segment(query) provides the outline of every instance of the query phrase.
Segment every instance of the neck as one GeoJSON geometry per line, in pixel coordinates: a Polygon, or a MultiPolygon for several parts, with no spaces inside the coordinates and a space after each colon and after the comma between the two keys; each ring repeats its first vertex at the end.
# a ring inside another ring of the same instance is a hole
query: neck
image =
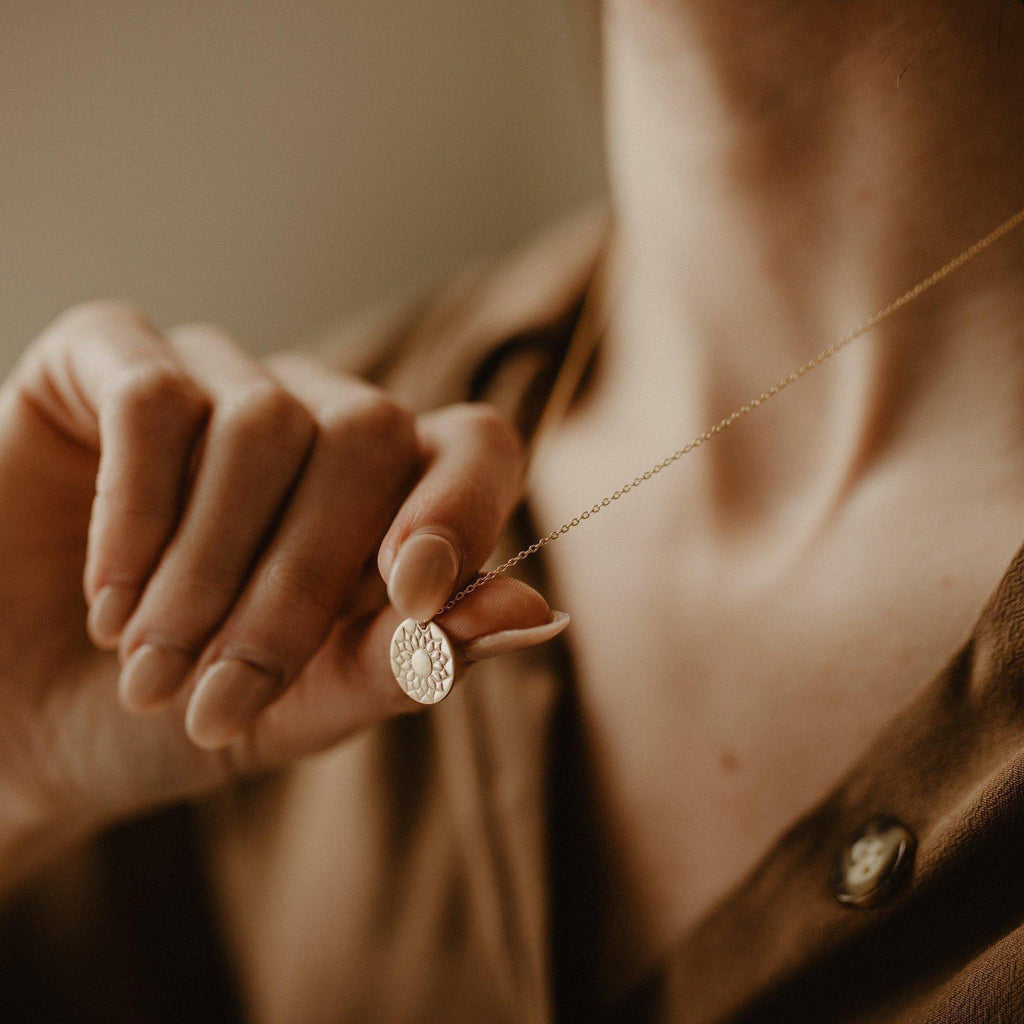
{"type": "MultiPolygon", "coordinates": [[[[671,388],[682,411],[673,428],[703,430],[863,321],[1024,205],[1024,14],[1018,7],[935,0],[848,2],[844,0],[606,0],[604,12],[607,135],[611,185],[624,257],[605,369],[622,387],[671,388]]],[[[940,404],[969,392],[973,410],[993,429],[1019,425],[1024,364],[1024,279],[1021,272],[1024,231],[1018,231],[734,427],[705,449],[702,478],[717,501],[759,513],[774,499],[816,480],[834,501],[898,433],[897,424],[956,424],[940,404]]]]}

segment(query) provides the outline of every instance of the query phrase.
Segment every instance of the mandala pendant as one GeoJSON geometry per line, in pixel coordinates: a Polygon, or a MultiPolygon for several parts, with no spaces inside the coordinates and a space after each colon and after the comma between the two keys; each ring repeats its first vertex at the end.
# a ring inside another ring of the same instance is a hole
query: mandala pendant
{"type": "Polygon", "coordinates": [[[430,704],[439,702],[449,693],[453,684],[455,663],[450,642],[443,630],[432,621],[423,626],[416,619],[408,618],[399,625],[393,635],[390,650],[391,667],[397,682],[408,696],[421,703],[430,704]]]}

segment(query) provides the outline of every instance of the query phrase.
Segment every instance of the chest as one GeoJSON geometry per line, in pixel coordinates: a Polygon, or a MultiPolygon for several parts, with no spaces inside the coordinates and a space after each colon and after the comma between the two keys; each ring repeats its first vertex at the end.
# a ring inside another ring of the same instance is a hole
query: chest
{"type": "MultiPolygon", "coordinates": [[[[929,489],[907,473],[896,472],[852,502],[842,522],[799,547],[765,535],[725,544],[690,529],[684,492],[661,482],[615,503],[545,551],[550,571],[550,602],[573,615],[567,638],[576,670],[580,710],[607,872],[601,890],[607,909],[602,976],[614,996],[743,878],[782,832],[829,791],[898,708],[939,672],[961,644],[1020,541],[1020,518],[993,502],[991,514],[966,530],[956,509],[928,518],[929,489]]],[[[553,444],[535,469],[530,503],[543,532],[600,497],[602,482],[615,479],[617,468],[589,455],[577,437],[569,450],[553,444]]]]}

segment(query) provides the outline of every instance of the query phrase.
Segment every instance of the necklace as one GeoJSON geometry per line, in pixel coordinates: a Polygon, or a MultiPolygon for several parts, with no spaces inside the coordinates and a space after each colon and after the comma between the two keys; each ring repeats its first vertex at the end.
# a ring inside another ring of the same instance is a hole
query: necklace
{"type": "MultiPolygon", "coordinates": [[[[851,342],[857,340],[1024,222],[1024,208],[890,303],[867,320],[702,433],[546,535],[457,591],[428,621],[404,620],[397,628],[391,640],[390,659],[396,681],[409,696],[422,703],[433,704],[448,696],[455,679],[455,660],[450,639],[434,619],[449,610],[462,599],[611,505],[746,415],[815,368],[851,342]]],[[[594,287],[589,288],[538,426],[537,436],[542,435],[568,406],[601,329],[595,328],[594,287]],[[589,342],[584,349],[580,339],[589,342]]]]}

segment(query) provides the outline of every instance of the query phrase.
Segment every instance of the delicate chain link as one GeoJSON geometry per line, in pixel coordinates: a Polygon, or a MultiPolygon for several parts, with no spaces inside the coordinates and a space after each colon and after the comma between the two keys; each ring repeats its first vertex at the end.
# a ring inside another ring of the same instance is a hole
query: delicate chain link
{"type": "Polygon", "coordinates": [[[823,350],[792,372],[680,448],[593,505],[485,574],[476,578],[456,593],[435,615],[444,614],[466,596],[595,515],[743,417],[818,366],[845,346],[865,334],[1004,236],[1024,221],[1024,208],[1015,215],[885,307],[847,335],[823,350]]]}

